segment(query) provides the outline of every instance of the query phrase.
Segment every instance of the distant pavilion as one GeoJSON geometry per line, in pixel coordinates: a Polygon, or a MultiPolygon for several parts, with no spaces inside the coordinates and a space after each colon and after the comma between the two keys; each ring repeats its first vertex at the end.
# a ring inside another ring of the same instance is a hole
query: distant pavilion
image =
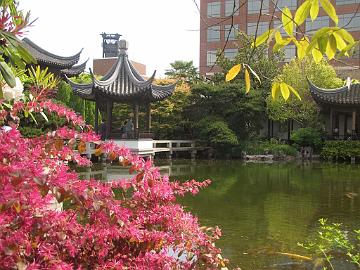
{"type": "Polygon", "coordinates": [[[83,72],[86,66],[87,61],[81,64],[77,64],[80,58],[82,50],[80,50],[76,55],[66,57],[53,54],[42,48],[27,38],[23,38],[21,45],[33,56],[39,66],[43,69],[48,68],[48,71],[57,75],[61,77],[64,76],[70,77],[79,75],[83,72]]]}
{"type": "Polygon", "coordinates": [[[133,106],[134,124],[134,131],[135,139],[142,137],[146,137],[146,134],[150,134],[151,124],[151,108],[150,106],[152,102],[160,101],[172,95],[175,88],[175,84],[171,84],[166,86],[161,86],[153,84],[156,70],[148,80],[144,79],[135,68],[132,64],[127,55],[128,43],[124,40],[119,40],[119,54],[116,62],[104,77],[98,80],[91,71],[92,82],[88,84],[79,84],[67,79],[72,88],[74,93],[84,99],[95,102],[95,131],[99,133],[99,110],[106,113],[106,130],[105,139],[116,139],[117,134],[113,132],[112,125],[112,113],[114,103],[124,103],[133,106]],[[146,109],[146,132],[142,133],[139,132],[139,106],[144,106],[146,109]]]}
{"type": "Polygon", "coordinates": [[[322,113],[327,115],[325,122],[327,133],[331,139],[360,139],[360,119],[359,115],[360,103],[360,83],[347,85],[334,89],[327,89],[319,88],[309,81],[309,88],[313,98],[320,107],[322,113]]]}

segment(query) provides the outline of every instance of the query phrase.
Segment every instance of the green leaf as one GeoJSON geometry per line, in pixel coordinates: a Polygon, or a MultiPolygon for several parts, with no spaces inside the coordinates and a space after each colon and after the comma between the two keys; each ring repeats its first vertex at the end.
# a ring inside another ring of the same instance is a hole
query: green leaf
{"type": "Polygon", "coordinates": [[[233,80],[236,76],[241,70],[241,64],[236,64],[238,65],[233,66],[228,72],[226,75],[226,82],[233,80]]]}
{"type": "Polygon", "coordinates": [[[250,90],[251,83],[250,80],[250,76],[249,72],[247,68],[245,68],[245,78],[246,92],[247,94],[250,90]]]}
{"type": "Polygon", "coordinates": [[[319,11],[319,5],[318,0],[312,0],[310,12],[311,20],[313,21],[317,18],[319,11]]]}
{"type": "Polygon", "coordinates": [[[294,21],[297,25],[301,25],[305,20],[308,17],[312,3],[311,5],[311,1],[307,0],[305,2],[301,4],[299,8],[297,10],[294,17],[294,21]]]}
{"type": "Polygon", "coordinates": [[[315,47],[316,46],[318,46],[318,39],[323,36],[326,35],[330,31],[332,31],[333,30],[329,27],[326,27],[319,29],[312,37],[311,41],[309,45],[306,50],[306,54],[310,53],[315,47]]]}
{"type": "Polygon", "coordinates": [[[276,31],[275,34],[275,39],[276,43],[281,44],[282,44],[283,40],[281,33],[278,31],[276,31]]]}
{"type": "Polygon", "coordinates": [[[15,77],[12,71],[8,65],[4,62],[0,62],[0,72],[2,76],[6,82],[11,88],[15,87],[16,84],[15,77]]]}
{"type": "Polygon", "coordinates": [[[337,32],[333,32],[333,36],[335,37],[337,49],[341,51],[347,46],[346,42],[343,39],[337,32]]]}
{"type": "Polygon", "coordinates": [[[324,10],[335,23],[337,26],[338,22],[338,17],[336,13],[336,11],[334,7],[329,0],[320,0],[320,2],[324,10]]]}
{"type": "Polygon", "coordinates": [[[1,85],[0,88],[0,99],[3,99],[3,91],[1,85]]]}
{"type": "Polygon", "coordinates": [[[304,38],[298,41],[294,41],[295,44],[297,48],[297,56],[300,60],[304,58],[306,54],[306,50],[309,45],[309,41],[306,39],[304,38]]]}
{"type": "Polygon", "coordinates": [[[274,29],[270,29],[266,31],[262,34],[263,35],[258,36],[252,44],[252,47],[257,47],[269,39],[270,39],[270,38],[274,31],[274,29]]]}
{"type": "Polygon", "coordinates": [[[319,38],[318,41],[318,47],[321,53],[324,54],[326,51],[327,46],[329,38],[329,36],[323,36],[319,38]]]}
{"type": "Polygon", "coordinates": [[[337,45],[335,37],[332,34],[329,38],[326,48],[326,54],[329,60],[333,59],[336,53],[337,49],[337,45]]]}
{"type": "Polygon", "coordinates": [[[295,90],[292,86],[288,85],[287,86],[292,93],[300,100],[301,100],[301,98],[298,92],[298,91],[295,90]]]}
{"type": "Polygon", "coordinates": [[[33,120],[36,125],[37,123],[37,121],[34,116],[32,112],[29,112],[29,114],[33,120]]]}
{"type": "Polygon", "coordinates": [[[292,16],[291,12],[288,7],[285,7],[282,11],[282,22],[284,29],[289,36],[293,36],[293,25],[292,16]]]}
{"type": "Polygon", "coordinates": [[[288,87],[286,83],[282,82],[280,83],[280,87],[281,93],[282,95],[285,100],[286,101],[287,101],[290,95],[290,92],[288,87]]]}

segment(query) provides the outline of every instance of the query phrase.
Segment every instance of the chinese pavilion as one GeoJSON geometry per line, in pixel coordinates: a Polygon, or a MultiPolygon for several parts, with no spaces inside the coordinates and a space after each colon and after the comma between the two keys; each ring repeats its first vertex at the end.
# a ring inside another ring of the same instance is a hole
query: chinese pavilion
{"type": "Polygon", "coordinates": [[[334,89],[323,89],[316,86],[309,81],[309,89],[314,99],[320,107],[322,112],[328,115],[327,119],[325,119],[326,130],[330,138],[335,139],[360,139],[360,118],[358,114],[360,107],[360,83],[346,85],[342,87],[334,89]]]}
{"type": "Polygon", "coordinates": [[[116,62],[104,77],[98,80],[91,71],[92,82],[88,84],[78,84],[68,79],[68,81],[72,88],[74,93],[86,100],[95,101],[95,131],[99,133],[99,126],[98,122],[99,116],[99,111],[103,111],[106,116],[106,131],[105,138],[116,138],[116,134],[112,128],[112,112],[114,103],[124,103],[132,105],[134,118],[134,133],[135,139],[142,137],[139,131],[139,106],[144,106],[146,109],[146,132],[150,133],[151,123],[151,114],[150,103],[162,100],[172,95],[175,88],[175,84],[171,84],[166,86],[161,86],[153,84],[156,70],[149,79],[144,79],[133,66],[127,56],[128,43],[124,40],[120,40],[118,44],[119,46],[119,54],[116,62]]]}
{"type": "Polygon", "coordinates": [[[86,60],[84,63],[76,65],[79,61],[82,50],[76,54],[72,56],[66,57],[56,55],[49,52],[40,47],[29,39],[25,37],[22,41],[22,45],[36,60],[38,65],[43,69],[47,67],[50,72],[55,74],[59,76],[63,76],[65,75],[69,77],[76,76],[82,73],[86,66],[86,60]]]}

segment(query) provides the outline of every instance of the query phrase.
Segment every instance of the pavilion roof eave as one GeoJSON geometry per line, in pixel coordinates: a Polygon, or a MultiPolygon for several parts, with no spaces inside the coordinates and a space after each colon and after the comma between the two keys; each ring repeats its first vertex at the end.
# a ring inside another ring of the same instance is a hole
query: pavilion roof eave
{"type": "Polygon", "coordinates": [[[74,65],[79,61],[81,52],[84,50],[82,49],[77,53],[71,56],[66,57],[53,54],[42,48],[27,38],[23,38],[25,39],[22,39],[22,44],[24,48],[28,50],[31,55],[39,62],[41,63],[41,62],[52,65],[59,66],[66,68],[69,68],[74,65]]]}
{"type": "Polygon", "coordinates": [[[73,82],[67,75],[64,75],[64,77],[66,81],[71,87],[74,93],[79,96],[87,100],[94,101],[95,101],[94,85],[93,81],[92,83],[85,84],[81,84],[73,82]]]}
{"type": "Polygon", "coordinates": [[[360,84],[352,84],[348,86],[346,84],[345,86],[333,89],[328,89],[320,88],[316,86],[308,79],[310,93],[317,102],[330,105],[349,106],[359,106],[360,102],[360,84]]]}

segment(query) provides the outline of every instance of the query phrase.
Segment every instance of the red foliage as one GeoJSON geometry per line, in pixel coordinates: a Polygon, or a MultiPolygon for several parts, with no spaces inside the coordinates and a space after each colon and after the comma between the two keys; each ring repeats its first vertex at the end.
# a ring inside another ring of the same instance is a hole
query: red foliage
{"type": "MultiPolygon", "coordinates": [[[[185,183],[172,182],[166,177],[162,177],[150,161],[146,161],[113,143],[100,143],[97,135],[72,111],[50,101],[45,102],[15,103],[9,114],[14,117],[25,110],[36,112],[54,112],[68,120],[68,127],[64,127],[38,138],[24,139],[14,125],[10,131],[0,129],[0,269],[104,269],[214,269],[225,267],[225,261],[213,243],[221,234],[218,228],[200,228],[197,218],[185,211],[182,206],[176,203],[176,196],[190,192],[194,194],[209,184],[210,180],[200,183],[193,180],[185,183]],[[69,161],[82,165],[91,166],[90,161],[80,155],[77,150],[79,144],[91,141],[100,144],[99,149],[114,161],[138,173],[131,179],[104,183],[96,180],[80,180],[77,175],[68,165],[69,161]],[[54,202],[63,204],[63,209],[53,209],[54,202]]],[[[0,121],[7,119],[9,112],[0,110],[0,121]]]]}

